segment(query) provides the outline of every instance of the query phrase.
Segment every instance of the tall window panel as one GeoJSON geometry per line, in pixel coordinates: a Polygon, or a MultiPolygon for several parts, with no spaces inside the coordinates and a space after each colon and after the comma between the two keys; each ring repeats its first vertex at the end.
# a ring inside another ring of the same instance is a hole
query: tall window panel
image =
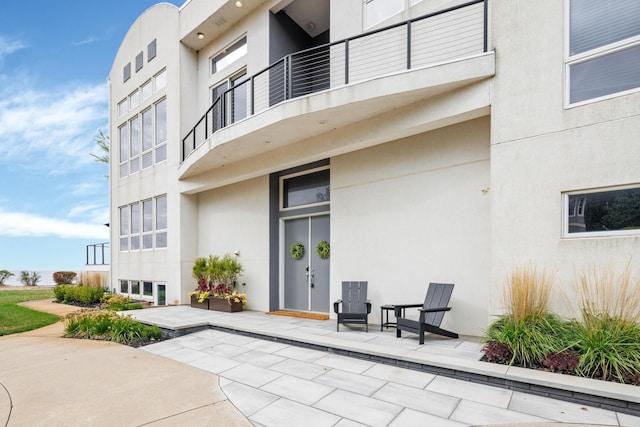
{"type": "Polygon", "coordinates": [[[153,164],[153,112],[151,108],[142,113],[142,134],[141,138],[142,142],[142,169],[150,168],[153,164]]]}
{"type": "Polygon", "coordinates": [[[118,131],[119,145],[119,174],[120,178],[126,177],[128,173],[128,157],[129,143],[128,132],[129,132],[127,123],[126,123],[120,127],[118,131]]]}
{"type": "Polygon", "coordinates": [[[131,251],[140,249],[140,203],[135,203],[131,205],[131,219],[130,243],[130,247],[131,251]]]}
{"type": "Polygon", "coordinates": [[[143,249],[153,249],[153,214],[152,210],[153,204],[151,199],[142,202],[143,210],[143,226],[142,231],[143,249]]]}
{"type": "Polygon", "coordinates": [[[130,121],[130,150],[129,154],[130,158],[129,162],[130,168],[130,174],[138,172],[140,168],[140,161],[139,157],[140,153],[140,118],[141,117],[137,116],[130,121]]]}
{"type": "Polygon", "coordinates": [[[120,226],[119,230],[120,240],[120,251],[127,251],[129,248],[129,210],[128,206],[119,208],[119,212],[120,226]]]}
{"type": "Polygon", "coordinates": [[[167,150],[167,124],[166,99],[164,99],[156,104],[155,105],[155,163],[159,163],[166,160],[167,150]]]}
{"type": "Polygon", "coordinates": [[[167,196],[163,196],[156,198],[156,248],[167,248],[167,196]]]}

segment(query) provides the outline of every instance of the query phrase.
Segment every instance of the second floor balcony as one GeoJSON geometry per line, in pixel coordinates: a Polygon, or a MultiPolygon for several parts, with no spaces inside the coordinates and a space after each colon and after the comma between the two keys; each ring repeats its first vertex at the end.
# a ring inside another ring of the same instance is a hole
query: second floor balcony
{"type": "Polygon", "coordinates": [[[395,25],[289,55],[222,94],[183,138],[180,177],[186,179],[259,154],[284,148],[301,141],[314,142],[314,138],[323,140],[320,157],[326,157],[486,115],[490,104],[489,79],[495,72],[495,57],[487,48],[487,0],[476,0],[395,25]]]}

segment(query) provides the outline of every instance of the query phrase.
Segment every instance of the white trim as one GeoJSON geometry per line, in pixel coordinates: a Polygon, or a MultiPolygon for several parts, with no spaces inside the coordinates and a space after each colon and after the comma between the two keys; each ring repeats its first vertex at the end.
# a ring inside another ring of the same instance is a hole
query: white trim
{"type": "MultiPolygon", "coordinates": [[[[580,190],[568,191],[562,193],[562,239],[590,238],[617,237],[640,236],[640,229],[624,230],[597,231],[581,232],[569,232],[569,196],[583,195],[630,189],[640,189],[640,183],[633,184],[594,188],[580,190]]],[[[576,215],[580,214],[576,209],[576,215]]]]}

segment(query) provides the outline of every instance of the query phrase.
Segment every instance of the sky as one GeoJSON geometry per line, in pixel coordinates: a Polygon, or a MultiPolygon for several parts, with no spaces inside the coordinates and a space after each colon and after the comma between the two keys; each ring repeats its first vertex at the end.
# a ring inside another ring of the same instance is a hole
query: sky
{"type": "MultiPolygon", "coordinates": [[[[0,15],[0,270],[19,271],[61,270],[84,271],[86,245],[109,241],[109,212],[108,165],[95,160],[90,154],[103,154],[95,142],[99,129],[108,134],[108,94],[107,77],[119,46],[130,27],[140,14],[160,0],[3,0],[0,15]]],[[[180,7],[185,0],[167,1],[180,7]]]]}

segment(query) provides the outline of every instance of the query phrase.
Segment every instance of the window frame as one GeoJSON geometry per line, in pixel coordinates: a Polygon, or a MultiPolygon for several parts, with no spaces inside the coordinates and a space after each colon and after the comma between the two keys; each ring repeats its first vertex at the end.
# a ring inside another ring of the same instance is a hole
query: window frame
{"type": "MultiPolygon", "coordinates": [[[[279,180],[279,211],[284,212],[313,207],[320,206],[330,205],[331,201],[331,197],[326,201],[287,207],[284,207],[284,189],[285,185],[284,184],[286,180],[327,170],[329,170],[330,175],[330,165],[329,165],[319,167],[302,171],[295,173],[287,175],[281,176],[279,180]]],[[[329,188],[331,188],[331,181],[329,178],[329,188]]]]}
{"type": "Polygon", "coordinates": [[[600,46],[572,55],[570,51],[571,47],[571,0],[564,0],[564,103],[564,108],[568,109],[596,102],[610,99],[638,92],[640,92],[640,81],[637,87],[575,102],[571,103],[571,67],[580,64],[601,58],[609,55],[640,46],[640,34],[610,43],[604,44],[600,46]]]}
{"type": "MultiPolygon", "coordinates": [[[[562,239],[590,238],[613,237],[619,237],[640,236],[640,228],[636,229],[622,230],[595,231],[569,232],[569,221],[572,207],[570,206],[569,199],[570,196],[585,195],[600,193],[614,192],[619,190],[640,189],[640,183],[633,184],[607,187],[602,187],[579,190],[567,191],[562,193],[562,239]]],[[[585,210],[585,204],[580,201],[573,212],[574,216],[584,216],[585,210]]]]}
{"type": "Polygon", "coordinates": [[[209,58],[210,70],[210,74],[214,75],[221,72],[243,58],[246,58],[248,54],[248,41],[247,34],[245,33],[218,51],[209,58]],[[224,66],[218,67],[217,65],[219,62],[229,57],[233,58],[229,61],[225,62],[224,66]],[[233,54],[243,48],[244,52],[239,55],[241,56],[232,57],[233,54]]]}

